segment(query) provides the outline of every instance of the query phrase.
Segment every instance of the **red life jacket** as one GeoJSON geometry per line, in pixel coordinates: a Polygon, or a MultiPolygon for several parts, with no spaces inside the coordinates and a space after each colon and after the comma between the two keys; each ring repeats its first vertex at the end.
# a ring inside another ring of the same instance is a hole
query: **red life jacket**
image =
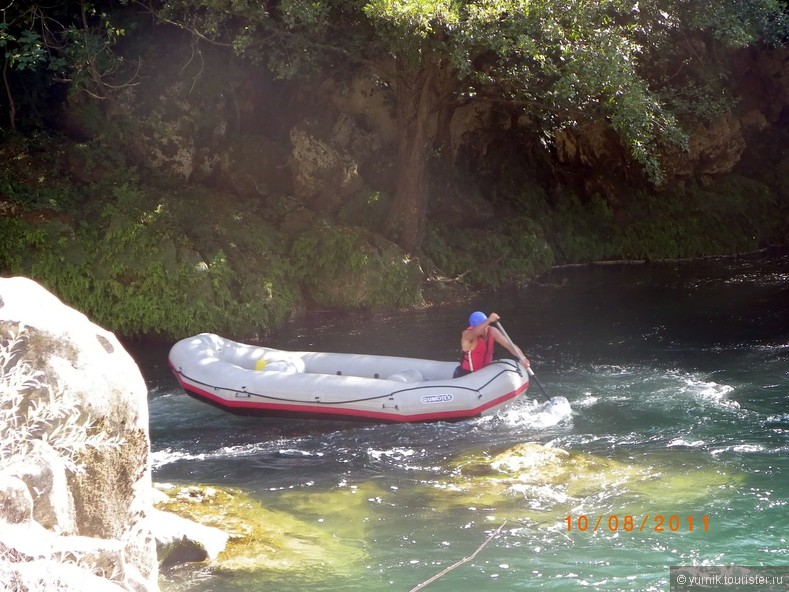
{"type": "Polygon", "coordinates": [[[467,352],[463,352],[461,362],[461,367],[466,370],[472,371],[478,370],[490,364],[493,358],[494,349],[495,345],[493,337],[489,330],[486,334],[478,338],[474,348],[467,352]]]}

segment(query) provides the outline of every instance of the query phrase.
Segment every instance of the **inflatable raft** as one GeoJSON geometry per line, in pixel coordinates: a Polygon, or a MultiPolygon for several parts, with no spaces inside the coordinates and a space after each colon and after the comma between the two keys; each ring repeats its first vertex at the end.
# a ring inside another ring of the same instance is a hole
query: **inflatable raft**
{"type": "Polygon", "coordinates": [[[233,412],[393,422],[455,421],[492,413],[513,401],[529,388],[529,374],[514,360],[497,360],[485,368],[462,377],[452,378],[457,362],[374,355],[309,352],[293,352],[239,343],[213,334],[203,333],[177,342],[169,351],[169,364],[179,383],[189,394],[233,412]]]}

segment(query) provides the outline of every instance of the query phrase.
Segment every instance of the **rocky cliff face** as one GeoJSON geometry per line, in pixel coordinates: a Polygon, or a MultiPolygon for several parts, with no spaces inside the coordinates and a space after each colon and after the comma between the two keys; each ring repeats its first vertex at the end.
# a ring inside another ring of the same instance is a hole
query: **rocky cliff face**
{"type": "MultiPolygon", "coordinates": [[[[276,86],[272,81],[252,83],[238,72],[219,68],[204,76],[225,90],[221,93],[203,81],[192,94],[185,93],[184,75],[160,66],[158,92],[153,98],[145,87],[129,92],[127,110],[143,128],[138,153],[147,166],[173,176],[195,182],[207,182],[244,196],[283,193],[318,211],[333,212],[346,203],[368,199],[373,192],[392,192],[396,175],[397,125],[389,88],[380,85],[360,71],[347,80],[335,80],[328,76],[311,86],[306,82],[298,87],[276,86]]],[[[517,150],[533,152],[555,184],[569,187],[583,195],[598,192],[614,201],[632,192],[634,186],[652,187],[641,168],[606,121],[569,124],[553,135],[550,148],[542,145],[534,122],[482,101],[457,107],[439,139],[442,161],[482,173],[496,167],[501,154],[489,155],[504,136],[518,136],[517,150]]],[[[765,131],[786,126],[786,108],[789,103],[789,50],[759,47],[732,53],[732,72],[725,94],[732,99],[726,110],[683,122],[689,138],[686,147],[665,146],[661,157],[665,188],[682,187],[690,178],[711,178],[734,171],[749,146],[756,144],[765,131]]]]}
{"type": "Polygon", "coordinates": [[[158,571],[155,542],[146,520],[151,510],[147,389],[137,366],[113,334],[101,329],[31,280],[23,278],[0,278],[0,513],[0,581],[7,590],[130,590],[145,592],[158,590],[158,571]]]}

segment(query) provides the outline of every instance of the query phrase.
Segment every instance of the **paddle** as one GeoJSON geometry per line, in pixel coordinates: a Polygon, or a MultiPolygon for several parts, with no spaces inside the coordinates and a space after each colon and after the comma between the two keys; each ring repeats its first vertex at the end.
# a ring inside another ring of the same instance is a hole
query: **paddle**
{"type": "MultiPolygon", "coordinates": [[[[550,401],[550,398],[545,391],[545,390],[536,376],[531,367],[526,367],[527,372],[532,380],[536,383],[545,399],[550,401]]],[[[495,324],[498,329],[502,333],[509,343],[513,349],[518,349],[503,327],[498,320],[495,324]]]]}

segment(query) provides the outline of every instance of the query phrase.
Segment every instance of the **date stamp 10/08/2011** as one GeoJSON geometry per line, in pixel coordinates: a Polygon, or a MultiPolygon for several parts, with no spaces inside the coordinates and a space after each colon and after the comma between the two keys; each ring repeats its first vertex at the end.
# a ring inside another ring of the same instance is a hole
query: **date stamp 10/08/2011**
{"type": "Polygon", "coordinates": [[[710,528],[709,516],[705,515],[701,517],[657,514],[653,515],[636,516],[632,515],[601,514],[596,516],[581,514],[579,515],[567,515],[562,520],[566,526],[566,532],[594,532],[603,531],[614,532],[693,532],[697,531],[708,532],[710,528]]]}

